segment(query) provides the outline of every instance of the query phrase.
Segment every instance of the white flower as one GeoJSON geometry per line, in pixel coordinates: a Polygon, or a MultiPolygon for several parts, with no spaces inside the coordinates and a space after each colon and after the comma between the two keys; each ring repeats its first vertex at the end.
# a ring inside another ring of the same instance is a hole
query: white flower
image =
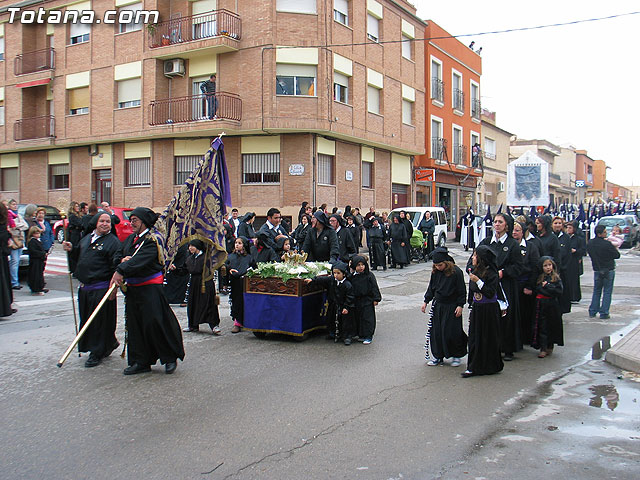
{"type": "Polygon", "coordinates": [[[293,274],[297,275],[305,273],[307,273],[307,269],[303,266],[297,266],[293,268],[290,268],[288,271],[289,274],[293,274]]]}

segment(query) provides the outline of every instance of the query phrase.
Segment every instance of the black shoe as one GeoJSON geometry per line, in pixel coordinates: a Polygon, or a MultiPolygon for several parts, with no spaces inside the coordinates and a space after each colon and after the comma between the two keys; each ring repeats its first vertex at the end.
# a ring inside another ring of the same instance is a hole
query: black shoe
{"type": "Polygon", "coordinates": [[[348,337],[344,339],[344,344],[347,345],[347,346],[352,344],[352,339],[349,337],[348,337]]]}
{"type": "Polygon", "coordinates": [[[11,309],[12,314],[14,314],[18,312],[18,310],[14,308],[11,309]]]}
{"type": "Polygon", "coordinates": [[[514,355],[512,354],[505,354],[504,358],[502,359],[505,361],[510,361],[514,360],[514,355]]]}
{"type": "Polygon", "coordinates": [[[606,314],[600,314],[600,319],[609,319],[610,317],[610,315],[606,314]]]}
{"type": "Polygon", "coordinates": [[[132,375],[136,374],[150,372],[152,368],[148,365],[143,365],[136,363],[134,363],[134,364],[124,369],[123,374],[126,375],[132,375]]]}
{"type": "Polygon", "coordinates": [[[49,291],[49,289],[45,288],[41,291],[44,293],[48,293],[49,291]]]}
{"type": "Polygon", "coordinates": [[[120,343],[116,340],[111,347],[111,348],[106,351],[103,357],[104,358],[110,356],[110,354],[120,346],[120,343]]]}
{"type": "Polygon", "coordinates": [[[189,327],[183,329],[183,332],[199,332],[199,328],[189,327]]]}
{"type": "Polygon", "coordinates": [[[22,285],[16,285],[11,287],[13,288],[11,289],[15,290],[19,290],[23,288],[22,285]]]}
{"type": "Polygon", "coordinates": [[[173,361],[171,362],[167,362],[165,365],[165,372],[166,374],[170,374],[174,373],[177,367],[177,361],[173,361]]]}
{"type": "Polygon", "coordinates": [[[92,353],[90,353],[89,357],[86,361],[84,366],[87,368],[95,367],[99,365],[101,363],[101,359],[97,356],[92,353]]]}

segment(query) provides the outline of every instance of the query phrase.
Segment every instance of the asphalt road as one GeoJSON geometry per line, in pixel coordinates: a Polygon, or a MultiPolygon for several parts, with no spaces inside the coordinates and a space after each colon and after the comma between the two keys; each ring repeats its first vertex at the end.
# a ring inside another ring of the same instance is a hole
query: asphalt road
{"type": "MultiPolygon", "coordinates": [[[[50,292],[44,297],[32,297],[23,289],[15,295],[19,313],[0,322],[0,411],[2,438],[0,448],[0,479],[339,479],[534,478],[549,475],[571,478],[640,478],[640,444],[640,427],[638,378],[590,358],[592,343],[610,334],[613,341],[638,321],[640,307],[639,283],[640,257],[625,254],[618,264],[611,320],[589,319],[586,311],[592,283],[591,268],[584,268],[583,300],[565,319],[565,344],[546,359],[538,359],[534,350],[527,348],[498,375],[461,379],[463,367],[426,367],[424,357],[425,315],[419,313],[431,263],[377,274],[384,298],[378,309],[378,326],[371,346],[334,344],[317,335],[300,344],[287,337],[256,338],[248,331],[232,336],[227,304],[221,306],[223,336],[185,333],[186,359],[170,377],[158,364],[150,375],[122,376],[126,362],[115,353],[97,368],[86,370],[75,352],[60,370],[55,364],[75,335],[67,275],[46,275],[50,292]]],[[[451,247],[458,264],[465,263],[468,255],[455,243],[451,247]]],[[[183,326],[186,322],[186,308],[174,308],[183,326]]]]}

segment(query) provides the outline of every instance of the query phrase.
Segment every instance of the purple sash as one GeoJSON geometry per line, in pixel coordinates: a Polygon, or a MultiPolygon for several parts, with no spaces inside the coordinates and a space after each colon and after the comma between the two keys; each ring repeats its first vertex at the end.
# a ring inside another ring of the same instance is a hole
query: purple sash
{"type": "Polygon", "coordinates": [[[108,280],[104,281],[91,284],[85,284],[79,287],[83,290],[86,291],[92,291],[101,289],[108,288],[110,284],[110,283],[111,282],[108,280]]]}
{"type": "Polygon", "coordinates": [[[493,303],[497,302],[497,294],[492,297],[493,298],[488,298],[482,294],[477,292],[473,294],[473,297],[474,303],[483,304],[493,303]]]}
{"type": "MultiPolygon", "coordinates": [[[[163,273],[164,272],[160,271],[156,273],[146,277],[134,277],[126,279],[126,283],[130,286],[139,286],[148,282],[158,279],[158,277],[163,277],[163,273]]],[[[157,283],[163,283],[161,281],[157,283]]]]}

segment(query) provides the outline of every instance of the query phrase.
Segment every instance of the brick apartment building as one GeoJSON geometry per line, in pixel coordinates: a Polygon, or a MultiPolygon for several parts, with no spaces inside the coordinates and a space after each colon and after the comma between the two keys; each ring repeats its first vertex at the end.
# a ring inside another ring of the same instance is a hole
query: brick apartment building
{"type": "Polygon", "coordinates": [[[418,181],[416,185],[416,205],[437,205],[445,208],[450,231],[470,207],[476,207],[476,190],[478,177],[482,175],[481,162],[473,155],[474,145],[481,146],[481,119],[480,80],[482,64],[479,53],[451,36],[433,21],[429,20],[425,36],[430,40],[426,42],[425,61],[425,76],[427,80],[427,117],[425,123],[426,153],[416,158],[416,166],[435,169],[435,181],[418,181]]]}
{"type": "Polygon", "coordinates": [[[0,1],[1,40],[0,88],[0,198],[17,197],[20,203],[58,204],[68,201],[106,200],[117,206],[145,205],[161,210],[194,167],[214,137],[223,132],[234,206],[263,215],[267,208],[278,205],[287,216],[296,213],[302,201],[386,209],[411,203],[413,156],[424,152],[425,58],[422,36],[426,24],[415,16],[415,8],[404,0],[275,0],[252,2],[229,0],[144,0],[34,1],[21,8],[55,11],[96,11],[96,19],[112,8],[120,11],[159,10],[159,23],[101,25],[7,23],[11,1],[0,1]],[[216,118],[211,118],[199,86],[217,72],[216,118]]]}

